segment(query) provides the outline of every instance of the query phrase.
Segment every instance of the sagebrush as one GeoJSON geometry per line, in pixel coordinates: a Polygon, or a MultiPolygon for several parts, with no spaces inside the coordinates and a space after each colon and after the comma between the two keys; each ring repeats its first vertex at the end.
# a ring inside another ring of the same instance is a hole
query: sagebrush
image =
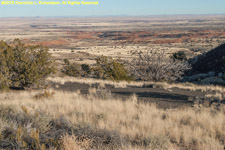
{"type": "Polygon", "coordinates": [[[186,61],[182,60],[174,59],[166,55],[165,51],[156,52],[150,51],[145,52],[147,53],[139,53],[139,57],[134,59],[130,62],[130,71],[135,78],[136,80],[151,81],[168,81],[166,82],[176,81],[178,78],[179,80],[186,70],[190,69],[190,66],[186,61]]]}

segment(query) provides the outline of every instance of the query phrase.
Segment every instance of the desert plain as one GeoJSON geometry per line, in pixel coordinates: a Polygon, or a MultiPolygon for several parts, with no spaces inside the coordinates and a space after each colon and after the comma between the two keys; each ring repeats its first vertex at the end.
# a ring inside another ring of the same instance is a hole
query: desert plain
{"type": "MultiPolygon", "coordinates": [[[[223,150],[225,146],[225,94],[225,87],[216,85],[198,85],[191,83],[178,83],[146,81],[114,81],[77,77],[69,77],[59,71],[57,73],[48,77],[48,86],[42,89],[14,90],[0,93],[0,149],[67,149],[149,149],[190,150],[194,149],[209,150],[223,150]],[[215,102],[204,100],[208,98],[216,98],[215,102]]],[[[58,69],[63,68],[65,59],[80,64],[94,65],[97,57],[106,56],[127,61],[138,58],[138,54],[148,51],[163,51],[169,56],[176,52],[182,51],[186,54],[188,59],[205,53],[220,45],[225,43],[225,15],[164,15],[160,16],[128,17],[64,17],[0,18],[0,39],[12,45],[15,38],[19,38],[25,45],[40,45],[48,47],[58,69]]]]}

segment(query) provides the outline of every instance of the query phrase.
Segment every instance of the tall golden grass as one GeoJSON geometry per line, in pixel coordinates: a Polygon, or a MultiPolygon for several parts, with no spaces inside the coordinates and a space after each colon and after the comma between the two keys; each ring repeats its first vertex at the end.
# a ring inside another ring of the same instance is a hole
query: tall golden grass
{"type": "MultiPolygon", "coordinates": [[[[211,108],[193,108],[167,109],[166,110],[157,108],[157,106],[153,104],[138,102],[138,101],[135,95],[126,100],[115,99],[111,98],[107,99],[99,99],[91,93],[85,97],[77,93],[63,92],[55,91],[53,96],[40,99],[33,98],[40,92],[36,91],[19,91],[21,92],[0,93],[0,105],[5,106],[13,106],[27,113],[34,114],[37,112],[43,112],[53,117],[52,119],[64,116],[74,125],[81,123],[89,124],[99,129],[118,132],[120,136],[128,141],[119,149],[167,149],[171,150],[184,149],[213,150],[223,150],[225,145],[225,108],[222,107],[218,110],[211,108]]],[[[87,147],[90,143],[86,141],[86,144],[77,142],[76,137],[67,135],[67,136],[61,138],[63,139],[64,149],[88,149],[87,147]]],[[[1,130],[6,125],[2,125],[1,130]]]]}

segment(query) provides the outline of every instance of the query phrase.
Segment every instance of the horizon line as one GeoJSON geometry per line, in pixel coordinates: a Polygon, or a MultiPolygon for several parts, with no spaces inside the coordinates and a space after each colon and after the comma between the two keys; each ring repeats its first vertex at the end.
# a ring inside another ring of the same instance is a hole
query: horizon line
{"type": "Polygon", "coordinates": [[[207,14],[164,14],[148,15],[128,15],[124,14],[120,15],[93,15],[77,16],[0,16],[0,18],[93,18],[97,17],[95,18],[113,17],[165,17],[182,16],[209,16],[213,15],[217,16],[221,15],[225,15],[225,13],[214,13],[210,14],[211,13],[207,14]]]}

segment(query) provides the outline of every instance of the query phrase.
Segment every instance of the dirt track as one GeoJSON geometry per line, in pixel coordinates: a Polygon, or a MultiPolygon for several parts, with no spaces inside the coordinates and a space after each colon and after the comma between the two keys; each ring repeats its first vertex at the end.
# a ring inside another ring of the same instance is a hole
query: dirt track
{"type": "MultiPolygon", "coordinates": [[[[156,103],[158,107],[163,108],[171,108],[184,107],[189,106],[189,107],[193,106],[194,102],[189,100],[189,99],[195,97],[203,97],[206,93],[199,91],[194,91],[184,90],[176,88],[174,88],[170,90],[165,90],[158,87],[149,86],[147,87],[139,87],[131,86],[124,88],[115,88],[109,85],[108,84],[105,88],[105,89],[111,91],[111,92],[114,97],[118,97],[124,99],[125,99],[134,94],[136,94],[138,97],[139,102],[145,102],[156,103]]],[[[62,84],[51,83],[52,85],[56,90],[60,90],[65,91],[74,92],[79,90],[81,93],[85,95],[89,93],[89,88],[98,88],[98,87],[97,83],[91,86],[87,84],[84,84],[72,82],[66,82],[66,83],[62,85],[62,84]],[[57,84],[57,89],[56,87],[57,84]]]]}

